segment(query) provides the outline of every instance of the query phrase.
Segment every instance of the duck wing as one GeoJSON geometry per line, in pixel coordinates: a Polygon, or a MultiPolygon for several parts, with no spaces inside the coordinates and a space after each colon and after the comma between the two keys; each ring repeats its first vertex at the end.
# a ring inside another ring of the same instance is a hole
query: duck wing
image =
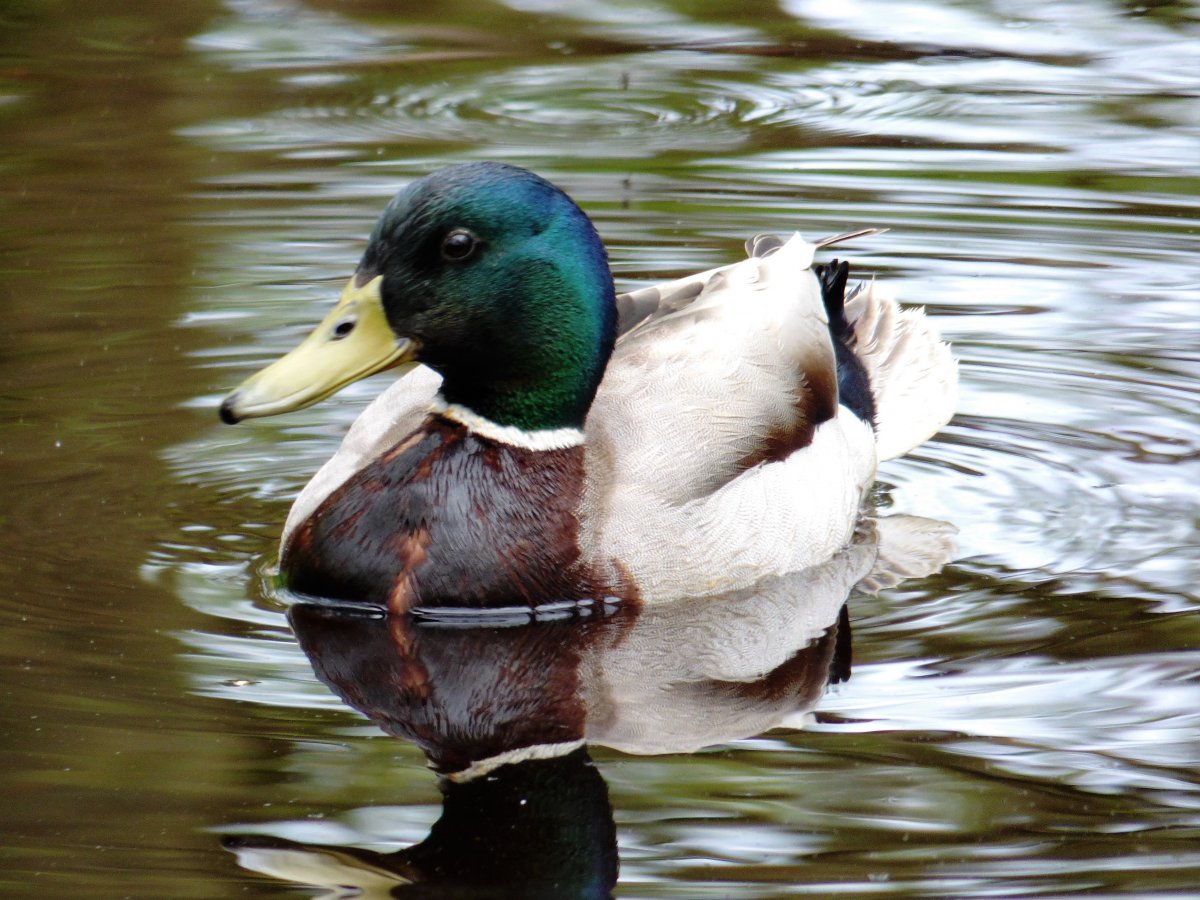
{"type": "Polygon", "coordinates": [[[608,471],[612,482],[648,490],[676,505],[705,495],[760,463],[780,461],[810,443],[816,426],[838,414],[837,368],[821,287],[811,268],[817,246],[797,236],[787,240],[760,234],[746,243],[751,256],[741,262],[619,296],[622,331],[586,425],[589,455],[596,457],[596,472],[608,471]]]}
{"type": "Polygon", "coordinates": [[[874,474],[874,439],[870,425],[838,407],[836,362],[820,285],[811,268],[816,245],[795,236],[781,244],[759,239],[762,255],[660,287],[657,302],[619,340],[587,422],[587,479],[581,512],[583,549],[595,560],[614,559],[630,573],[646,597],[729,589],[763,576],[790,571],[825,560],[850,539],[861,496],[874,474]]]}

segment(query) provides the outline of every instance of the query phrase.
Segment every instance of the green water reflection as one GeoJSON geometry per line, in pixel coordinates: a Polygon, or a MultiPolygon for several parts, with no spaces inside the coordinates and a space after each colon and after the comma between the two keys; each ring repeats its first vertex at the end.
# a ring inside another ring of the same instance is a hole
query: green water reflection
{"type": "Polygon", "coordinates": [[[353,714],[321,684],[292,636],[267,574],[288,503],[379,384],[357,385],[343,401],[234,433],[215,422],[215,402],[232,383],[291,344],[332,300],[382,202],[406,180],[446,163],[491,157],[533,167],[565,186],[597,220],[623,288],[727,261],[751,231],[888,226],[854,261],[932,311],[963,361],[962,413],[938,440],[883,472],[883,505],[956,523],[962,558],[938,575],[851,602],[856,674],[824,698],[811,727],[731,741],[705,753],[642,757],[593,748],[612,808],[621,865],[617,896],[742,897],[876,893],[891,896],[1159,896],[1197,884],[1197,533],[1200,496],[1195,255],[1200,181],[1195,4],[975,3],[562,3],[131,3],[7,3],[0,6],[0,293],[6,318],[0,336],[0,647],[5,665],[0,747],[5,816],[0,889],[6,896],[199,897],[292,893],[283,883],[239,867],[217,831],[391,852],[425,839],[443,803],[421,753],[353,714]]]}

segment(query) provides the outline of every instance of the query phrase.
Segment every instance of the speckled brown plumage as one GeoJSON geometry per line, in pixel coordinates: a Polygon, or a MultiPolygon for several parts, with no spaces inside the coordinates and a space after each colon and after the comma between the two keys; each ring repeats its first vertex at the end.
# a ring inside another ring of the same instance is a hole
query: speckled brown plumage
{"type": "Polygon", "coordinates": [[[603,580],[581,562],[576,514],[583,476],[582,447],[536,452],[490,441],[443,417],[432,414],[418,430],[368,465],[327,498],[296,531],[283,553],[281,568],[289,588],[304,594],[379,604],[394,612],[436,605],[499,607],[610,596],[631,597],[630,586],[603,580]]]}

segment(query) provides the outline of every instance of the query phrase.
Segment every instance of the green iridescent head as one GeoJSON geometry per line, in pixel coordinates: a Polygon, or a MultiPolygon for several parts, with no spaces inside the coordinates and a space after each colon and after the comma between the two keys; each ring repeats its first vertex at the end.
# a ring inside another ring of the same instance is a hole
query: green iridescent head
{"type": "Polygon", "coordinates": [[[388,204],[373,231],[361,261],[336,308],[298,350],[251,378],[224,402],[222,415],[228,422],[312,404],[366,374],[407,363],[422,362],[443,375],[442,397],[497,423],[527,430],[582,426],[612,349],[617,329],[614,290],[604,248],[589,219],[564,192],[527,170],[496,163],[475,163],[443,170],[411,183],[388,204]]]}

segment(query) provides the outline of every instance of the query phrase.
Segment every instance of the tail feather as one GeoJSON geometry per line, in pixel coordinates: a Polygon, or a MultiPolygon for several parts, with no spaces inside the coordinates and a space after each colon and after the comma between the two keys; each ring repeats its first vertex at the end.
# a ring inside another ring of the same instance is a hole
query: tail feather
{"type": "Polygon", "coordinates": [[[840,404],[851,410],[861,419],[874,425],[876,421],[875,401],[870,386],[870,377],[863,362],[856,353],[856,337],[853,327],[846,317],[845,292],[849,274],[849,263],[835,259],[828,264],[813,266],[821,287],[823,303],[827,314],[829,330],[835,353],[840,404]]]}
{"type": "Polygon", "coordinates": [[[922,309],[900,309],[893,297],[872,281],[858,289],[845,303],[846,318],[853,324],[857,355],[866,369],[875,403],[877,450],[879,460],[900,457],[931,437],[952,418],[957,398],[957,363],[922,309]]]}
{"type": "Polygon", "coordinates": [[[875,529],[877,554],[871,571],[858,582],[856,589],[868,594],[874,594],[913,578],[921,578],[938,573],[955,556],[957,528],[948,522],[915,516],[899,514],[864,520],[859,526],[875,529]]]}
{"type": "Polygon", "coordinates": [[[830,263],[813,267],[821,287],[823,303],[825,307],[831,332],[834,337],[849,341],[854,339],[853,331],[845,316],[845,292],[849,275],[849,263],[834,258],[830,263]]]}

